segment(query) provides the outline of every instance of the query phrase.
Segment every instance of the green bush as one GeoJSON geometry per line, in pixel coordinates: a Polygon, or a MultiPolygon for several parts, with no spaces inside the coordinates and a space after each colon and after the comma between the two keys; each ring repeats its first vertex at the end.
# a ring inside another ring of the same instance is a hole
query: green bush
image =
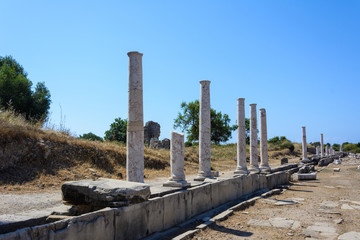
{"type": "Polygon", "coordinates": [[[108,141],[116,141],[126,143],[127,125],[127,119],[122,119],[119,117],[120,118],[116,118],[114,122],[110,125],[110,129],[109,130],[105,132],[105,136],[104,139],[108,141]]]}
{"type": "Polygon", "coordinates": [[[293,144],[290,142],[286,142],[280,145],[280,149],[284,149],[287,148],[292,152],[293,152],[295,148],[293,144]]]}
{"type": "Polygon", "coordinates": [[[102,138],[96,135],[91,132],[84,134],[79,136],[79,138],[93,141],[101,141],[102,143],[103,139],[102,138]]]}

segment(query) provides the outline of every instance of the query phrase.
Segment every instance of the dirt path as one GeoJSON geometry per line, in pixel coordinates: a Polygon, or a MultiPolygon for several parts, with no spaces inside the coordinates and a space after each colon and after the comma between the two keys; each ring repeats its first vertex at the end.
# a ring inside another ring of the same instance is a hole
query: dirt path
{"type": "Polygon", "coordinates": [[[308,181],[294,181],[289,189],[283,193],[269,198],[256,201],[255,205],[243,211],[238,211],[226,220],[213,225],[205,230],[195,235],[193,239],[303,239],[336,239],[340,235],[352,231],[360,231],[360,170],[357,170],[360,160],[344,158],[342,165],[337,165],[331,164],[318,173],[318,180],[308,181]],[[340,172],[333,172],[334,167],[342,168],[340,172]]]}

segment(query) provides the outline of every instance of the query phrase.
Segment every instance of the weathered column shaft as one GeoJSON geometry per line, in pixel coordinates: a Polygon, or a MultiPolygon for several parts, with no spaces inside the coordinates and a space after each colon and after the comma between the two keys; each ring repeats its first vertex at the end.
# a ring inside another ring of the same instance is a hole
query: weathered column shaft
{"type": "Polygon", "coordinates": [[[250,104],[250,164],[249,168],[250,172],[257,173],[261,172],[260,171],[258,163],[258,148],[257,129],[257,119],[256,108],[256,104],[250,104]]]}
{"type": "Polygon", "coordinates": [[[237,168],[235,172],[235,174],[248,174],[249,171],[247,170],[246,161],[246,136],[245,115],[245,103],[244,105],[245,99],[243,98],[238,98],[237,101],[237,121],[238,125],[237,134],[237,168]]]}
{"type": "Polygon", "coordinates": [[[127,159],[126,163],[127,181],[138,182],[144,182],[144,141],[143,108],[143,85],[142,62],[142,58],[143,54],[136,52],[128,52],[129,60],[129,69],[128,92],[128,110],[127,133],[127,159]]]}
{"type": "Polygon", "coordinates": [[[307,155],[307,149],[306,134],[306,128],[304,125],[302,128],[302,148],[303,156],[302,160],[308,160],[307,155]]]}
{"type": "Polygon", "coordinates": [[[184,169],[184,134],[179,133],[175,132],[171,132],[170,158],[171,172],[171,177],[168,181],[163,184],[165,186],[178,187],[182,187],[190,185],[186,182],[185,178],[184,169]]]}
{"type": "Polygon", "coordinates": [[[342,144],[340,144],[340,153],[344,152],[343,151],[342,144]]]}
{"type": "Polygon", "coordinates": [[[262,109],[259,110],[260,120],[260,160],[261,158],[260,168],[261,172],[268,173],[271,171],[269,166],[268,157],[268,153],[267,134],[267,129],[266,114],[266,110],[262,108],[262,109]]]}
{"type": "Polygon", "coordinates": [[[329,154],[328,149],[328,145],[325,146],[325,151],[327,157],[329,154]]]}
{"type": "Polygon", "coordinates": [[[319,153],[319,146],[316,146],[316,154],[318,157],[319,153]]]}
{"type": "Polygon", "coordinates": [[[200,165],[199,174],[198,174],[200,178],[212,177],[211,168],[211,123],[210,100],[210,81],[205,80],[200,82],[201,86],[200,91],[200,104],[199,135],[199,163],[200,165]]]}
{"type": "Polygon", "coordinates": [[[321,132],[321,157],[322,157],[326,156],[324,154],[324,144],[323,139],[323,135],[321,132]]]}

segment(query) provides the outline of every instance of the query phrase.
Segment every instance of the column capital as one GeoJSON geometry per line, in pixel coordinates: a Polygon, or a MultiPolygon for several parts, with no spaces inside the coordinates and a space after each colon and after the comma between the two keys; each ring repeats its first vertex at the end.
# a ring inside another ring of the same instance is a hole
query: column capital
{"type": "Polygon", "coordinates": [[[128,56],[133,55],[138,55],[143,56],[143,53],[141,53],[137,51],[131,51],[127,53],[128,56]]]}
{"type": "Polygon", "coordinates": [[[255,103],[251,103],[253,104],[249,104],[249,106],[256,106],[258,104],[255,103]]]}
{"type": "Polygon", "coordinates": [[[202,80],[201,79],[200,84],[209,84],[212,82],[208,80],[202,80]]]}

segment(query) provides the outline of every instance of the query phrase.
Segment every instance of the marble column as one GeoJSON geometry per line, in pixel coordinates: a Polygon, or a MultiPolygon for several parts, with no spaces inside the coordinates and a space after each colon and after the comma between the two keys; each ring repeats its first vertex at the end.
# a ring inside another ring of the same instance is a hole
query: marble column
{"type": "Polygon", "coordinates": [[[185,180],[184,167],[184,134],[179,133],[175,132],[171,132],[170,158],[171,172],[171,177],[168,181],[163,184],[163,186],[176,187],[185,187],[191,185],[185,180]]]}
{"type": "Polygon", "coordinates": [[[325,156],[324,151],[324,144],[323,139],[323,135],[321,132],[321,157],[324,157],[325,156]]]}
{"type": "Polygon", "coordinates": [[[251,173],[260,173],[260,171],[258,163],[258,148],[257,129],[257,119],[256,108],[256,104],[250,104],[250,164],[249,169],[251,173]]]}
{"type": "Polygon", "coordinates": [[[340,153],[342,153],[343,152],[342,145],[341,143],[340,145],[340,153]]]}
{"type": "Polygon", "coordinates": [[[319,156],[319,146],[316,146],[316,156],[319,156]]]}
{"type": "Polygon", "coordinates": [[[328,147],[328,145],[326,145],[325,148],[325,152],[326,156],[329,156],[328,147]]]}
{"type": "Polygon", "coordinates": [[[198,176],[193,180],[202,181],[206,178],[212,178],[211,165],[211,124],[210,101],[210,81],[204,80],[200,82],[200,95],[199,132],[199,168],[198,176]]]}
{"type": "Polygon", "coordinates": [[[243,98],[238,98],[237,101],[237,122],[238,126],[237,133],[237,167],[234,173],[235,174],[247,174],[250,172],[247,170],[246,161],[246,137],[245,116],[245,99],[243,98]]]}
{"type": "Polygon", "coordinates": [[[271,173],[271,171],[268,160],[268,153],[267,134],[267,129],[266,114],[266,110],[263,108],[259,110],[260,120],[260,160],[261,158],[260,167],[261,173],[271,173]]]}
{"type": "Polygon", "coordinates": [[[307,156],[307,149],[306,134],[306,128],[304,125],[302,128],[302,150],[303,154],[302,161],[309,161],[308,157],[307,156]]]}
{"type": "Polygon", "coordinates": [[[128,92],[128,110],[127,133],[127,158],[126,165],[127,181],[138,182],[144,183],[144,135],[143,112],[143,85],[142,62],[142,58],[143,54],[138,52],[128,52],[129,60],[129,69],[128,92]]]}

